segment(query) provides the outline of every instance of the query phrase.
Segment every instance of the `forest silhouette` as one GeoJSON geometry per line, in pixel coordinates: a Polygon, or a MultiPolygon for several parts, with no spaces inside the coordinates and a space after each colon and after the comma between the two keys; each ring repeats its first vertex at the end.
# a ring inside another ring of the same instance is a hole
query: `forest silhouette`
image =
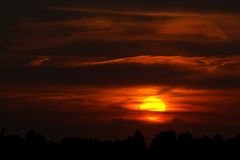
{"type": "Polygon", "coordinates": [[[13,135],[6,135],[3,128],[0,134],[0,144],[2,157],[5,153],[8,157],[12,156],[16,156],[23,158],[34,156],[33,159],[38,158],[49,158],[84,159],[99,159],[108,160],[112,159],[121,160],[125,159],[138,160],[154,160],[171,158],[184,159],[198,159],[221,158],[225,157],[229,159],[238,159],[240,151],[240,135],[226,139],[220,134],[212,137],[207,136],[197,137],[193,137],[191,133],[187,132],[178,134],[173,131],[167,131],[161,132],[155,136],[149,146],[146,145],[145,138],[141,131],[137,131],[133,136],[130,136],[125,139],[112,141],[113,140],[105,141],[101,141],[97,139],[91,138],[66,137],[61,139],[60,142],[48,141],[40,134],[36,133],[32,130],[28,131],[25,136],[13,135]]]}

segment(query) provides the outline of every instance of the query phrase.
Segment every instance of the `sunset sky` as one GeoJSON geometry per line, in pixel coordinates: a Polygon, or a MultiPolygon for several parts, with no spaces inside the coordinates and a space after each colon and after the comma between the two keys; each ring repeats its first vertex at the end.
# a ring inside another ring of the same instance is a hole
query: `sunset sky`
{"type": "Polygon", "coordinates": [[[146,136],[150,137],[162,130],[189,131],[198,135],[220,133],[228,136],[240,133],[240,1],[236,0],[103,0],[57,0],[53,1],[47,0],[36,1],[28,0],[1,0],[0,6],[0,128],[7,128],[7,132],[14,133],[23,133],[27,130],[33,128],[51,138],[66,136],[95,137],[104,139],[124,137],[131,134],[138,129],[142,130],[146,136]],[[150,96],[166,106],[166,110],[156,111],[143,109],[143,105],[147,103],[150,96]]]}

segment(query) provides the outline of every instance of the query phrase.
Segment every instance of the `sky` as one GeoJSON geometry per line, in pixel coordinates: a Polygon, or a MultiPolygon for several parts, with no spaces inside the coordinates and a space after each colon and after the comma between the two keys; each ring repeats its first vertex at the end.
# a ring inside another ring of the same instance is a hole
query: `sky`
{"type": "Polygon", "coordinates": [[[95,137],[102,139],[126,137],[138,129],[142,130],[147,138],[163,130],[189,131],[197,135],[221,133],[228,136],[240,133],[240,12],[240,1],[236,0],[103,0],[67,0],[39,1],[21,0],[1,0],[0,6],[0,126],[7,129],[9,133],[22,133],[31,128],[35,129],[51,138],[66,136],[95,137]],[[141,106],[150,97],[156,97],[162,101],[166,107],[166,111],[160,112],[142,110],[141,106]]]}

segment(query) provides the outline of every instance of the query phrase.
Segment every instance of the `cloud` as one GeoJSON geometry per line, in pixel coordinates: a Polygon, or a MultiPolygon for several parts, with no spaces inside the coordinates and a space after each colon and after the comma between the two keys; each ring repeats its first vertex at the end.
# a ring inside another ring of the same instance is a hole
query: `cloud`
{"type": "Polygon", "coordinates": [[[190,130],[196,133],[210,132],[236,132],[239,128],[239,112],[240,50],[240,18],[239,14],[240,2],[235,0],[167,0],[90,0],[86,1],[72,0],[61,0],[55,1],[43,0],[39,1],[25,0],[2,0],[0,6],[1,11],[0,34],[0,126],[18,130],[36,128],[43,130],[51,135],[67,135],[111,137],[120,137],[129,134],[139,128],[147,131],[147,135],[155,133],[162,129],[190,130]],[[168,111],[158,115],[172,119],[164,124],[151,124],[143,120],[145,115],[138,109],[143,99],[152,95],[159,95],[168,106],[168,111]],[[201,128],[207,128],[204,132],[201,128]]]}
{"type": "MultiPolygon", "coordinates": [[[[153,12],[132,9],[128,11],[114,10],[110,8],[96,8],[78,7],[78,5],[66,7],[58,7],[56,3],[42,2],[38,7],[30,6],[31,2],[26,1],[22,3],[24,10],[14,5],[8,5],[2,6],[4,14],[2,16],[3,19],[0,33],[4,33],[4,37],[7,37],[9,44],[5,48],[14,52],[14,54],[36,56],[69,56],[92,57],[100,56],[111,57],[123,57],[136,56],[145,54],[158,55],[174,55],[199,56],[234,55],[239,54],[239,38],[240,33],[238,29],[240,25],[238,14],[234,13],[229,14],[223,13],[206,13],[178,11],[151,10],[153,12]]],[[[10,54],[2,52],[2,56],[10,54]]],[[[167,3],[162,1],[158,3],[167,3]]],[[[178,2],[173,1],[178,5],[178,2]]]]}
{"type": "MultiPolygon", "coordinates": [[[[134,126],[140,126],[145,125],[150,127],[155,125],[142,120],[146,113],[135,109],[127,108],[135,103],[140,106],[142,98],[143,98],[155,93],[155,91],[160,91],[162,87],[155,88],[153,87],[143,87],[139,86],[122,88],[123,87],[100,87],[78,86],[78,87],[42,85],[43,86],[34,85],[34,87],[30,86],[13,88],[9,87],[0,94],[0,103],[2,107],[0,109],[0,115],[2,119],[0,123],[9,128],[13,127],[15,128],[19,126],[29,128],[39,127],[41,130],[42,128],[62,125],[63,130],[69,125],[77,124],[80,128],[84,130],[84,126],[88,126],[95,130],[100,125],[106,125],[113,124],[121,126],[130,123],[134,126]]],[[[236,127],[239,123],[239,118],[238,97],[233,97],[228,93],[235,94],[235,90],[196,90],[177,88],[172,88],[172,89],[160,95],[162,97],[171,102],[168,107],[168,111],[163,113],[150,113],[165,117],[173,120],[157,126],[167,126],[174,123],[176,128],[180,127],[184,121],[184,126],[191,124],[203,124],[211,126],[223,124],[227,126],[230,124],[236,127]],[[231,105],[226,108],[225,106],[229,104],[228,98],[231,98],[231,105]],[[171,109],[174,104],[177,109],[171,110],[171,109]],[[189,108],[183,108],[183,106],[187,106],[189,108]],[[198,106],[201,110],[197,110],[198,106]]],[[[193,128],[188,126],[188,130],[193,128]]]]}
{"type": "MultiPolygon", "coordinates": [[[[29,98],[29,95],[26,95],[20,99],[9,98],[4,100],[1,96],[0,103],[1,103],[0,114],[1,118],[0,125],[7,128],[7,132],[11,131],[15,133],[21,132],[30,128],[36,129],[48,136],[56,138],[64,136],[96,137],[105,139],[114,138],[118,138],[130,135],[138,129],[143,130],[148,140],[157,133],[163,130],[168,130],[173,129],[179,132],[182,131],[190,131],[194,134],[199,135],[207,133],[210,134],[223,133],[227,135],[231,135],[236,134],[236,132],[239,128],[239,116],[233,117],[229,115],[225,117],[217,114],[189,113],[168,113],[176,117],[173,121],[163,124],[151,124],[133,119],[129,119],[124,116],[129,115],[133,117],[137,115],[137,112],[115,107],[104,109],[98,106],[83,105],[80,100],[74,102],[79,102],[74,104],[71,98],[69,101],[73,103],[67,103],[68,101],[61,102],[60,104],[58,100],[54,102],[44,101],[35,101],[36,96],[29,98]],[[229,124],[218,124],[223,121],[229,124]],[[196,119],[193,122],[191,118],[196,119]],[[231,123],[231,121],[235,121],[235,123],[231,123]]],[[[47,93],[44,94],[50,95],[54,94],[53,92],[47,93]]],[[[37,96],[42,96],[42,90],[37,96]]],[[[70,94],[62,93],[65,97],[70,94]]],[[[32,92],[36,94],[36,90],[32,92]]],[[[75,93],[76,95],[81,92],[75,93]]]]}
{"type": "Polygon", "coordinates": [[[214,38],[222,40],[227,40],[228,38],[226,34],[223,30],[219,28],[215,25],[210,22],[212,21],[203,20],[205,19],[188,18],[184,18],[182,19],[175,20],[173,21],[168,23],[162,27],[161,31],[163,34],[178,35],[182,36],[185,35],[203,35],[206,37],[214,38]]]}
{"type": "MultiPolygon", "coordinates": [[[[64,1],[52,2],[36,2],[35,6],[32,2],[26,0],[20,3],[14,0],[2,6],[3,11],[0,32],[8,39],[9,44],[3,48],[15,52],[8,55],[18,54],[37,57],[46,56],[68,56],[91,57],[104,57],[108,58],[115,57],[124,57],[144,55],[170,55],[199,56],[238,55],[240,50],[239,43],[239,16],[235,13],[226,13],[220,10],[211,12],[199,13],[199,9],[189,12],[188,6],[195,6],[192,1],[181,2],[173,0],[171,3],[162,1],[154,1],[150,2],[142,1],[121,2],[116,1],[103,5],[104,2],[91,3],[73,0],[66,5],[64,1]],[[118,6],[135,4],[139,4],[134,8],[123,10],[118,6]],[[157,10],[153,9],[149,11],[144,10],[145,4],[150,6],[158,8],[157,10]],[[164,6],[173,7],[173,11],[165,11],[164,6]],[[183,6],[186,10],[178,10],[179,6],[183,6]],[[110,8],[113,4],[117,9],[110,8]]],[[[218,1],[208,1],[204,3],[195,1],[196,4],[205,11],[207,6],[214,7],[210,4],[218,3],[217,7],[223,4],[218,1]]],[[[232,5],[236,6],[237,1],[224,2],[225,6],[232,5]]],[[[7,55],[4,49],[0,54],[7,55]]]]}
{"type": "Polygon", "coordinates": [[[39,57],[37,58],[32,60],[29,64],[29,66],[36,67],[41,65],[46,62],[50,60],[50,58],[46,56],[41,56],[43,57],[39,57]]]}
{"type": "Polygon", "coordinates": [[[80,61],[72,59],[67,60],[63,59],[59,63],[57,59],[52,58],[51,62],[38,68],[28,67],[11,67],[7,68],[3,67],[1,69],[1,84],[66,84],[85,85],[108,86],[156,85],[177,86],[199,88],[239,88],[239,83],[240,77],[238,68],[232,69],[227,67],[227,64],[238,63],[237,58],[233,61],[234,58],[225,59],[227,58],[198,58],[170,56],[169,57],[163,56],[158,57],[148,56],[142,56],[138,57],[133,57],[120,59],[104,60],[91,61],[85,60],[86,61],[80,59],[80,61]]]}

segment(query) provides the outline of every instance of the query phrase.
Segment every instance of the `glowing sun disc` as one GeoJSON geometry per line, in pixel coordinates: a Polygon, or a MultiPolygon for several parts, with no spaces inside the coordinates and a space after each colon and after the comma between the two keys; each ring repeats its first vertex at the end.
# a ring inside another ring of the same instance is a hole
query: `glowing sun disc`
{"type": "Polygon", "coordinates": [[[155,96],[151,96],[151,97],[146,98],[143,102],[140,107],[141,110],[149,111],[160,112],[166,111],[166,106],[162,100],[162,99],[159,98],[155,96]]]}

